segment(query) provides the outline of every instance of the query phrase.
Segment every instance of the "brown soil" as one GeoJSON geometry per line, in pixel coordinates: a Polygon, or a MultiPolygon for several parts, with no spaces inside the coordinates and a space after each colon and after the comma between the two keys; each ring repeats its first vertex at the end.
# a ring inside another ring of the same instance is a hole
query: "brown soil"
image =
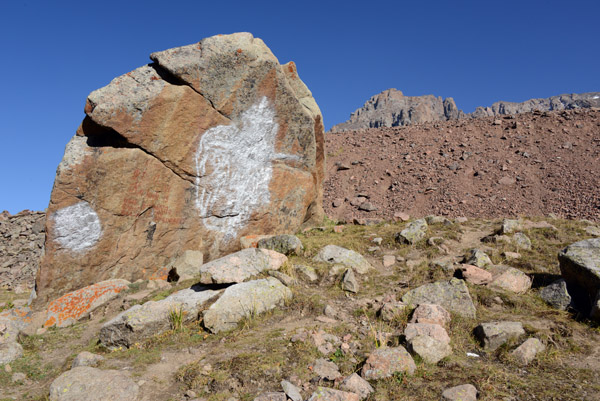
{"type": "Polygon", "coordinates": [[[433,214],[455,217],[541,216],[553,213],[562,218],[600,220],[600,109],[582,109],[558,112],[529,113],[510,116],[423,124],[405,127],[384,128],[326,134],[327,178],[324,189],[326,213],[333,219],[350,222],[355,218],[371,218],[392,219],[397,211],[418,217],[433,214]],[[360,211],[356,198],[362,193],[375,208],[374,212],[360,211]]]}

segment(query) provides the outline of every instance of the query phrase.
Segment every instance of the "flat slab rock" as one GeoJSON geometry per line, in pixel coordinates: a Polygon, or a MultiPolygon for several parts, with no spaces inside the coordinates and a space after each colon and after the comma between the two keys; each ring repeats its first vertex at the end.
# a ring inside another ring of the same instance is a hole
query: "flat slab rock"
{"type": "Polygon", "coordinates": [[[591,239],[580,241],[570,245],[561,251],[558,256],[562,276],[567,283],[575,285],[586,290],[591,300],[595,298],[600,291],[600,237],[591,239]]]}
{"type": "Polygon", "coordinates": [[[50,389],[50,400],[55,401],[95,401],[99,400],[124,401],[135,401],[138,397],[139,387],[128,375],[121,371],[113,370],[103,370],[91,367],[77,367],[64,373],[52,382],[50,389]]]}
{"type": "Polygon", "coordinates": [[[242,319],[260,314],[273,309],[288,300],[292,298],[292,292],[277,279],[270,277],[269,278],[257,280],[236,284],[228,287],[217,301],[210,306],[203,314],[204,326],[213,333],[231,330],[235,328],[242,319]]]}
{"type": "Polygon", "coordinates": [[[275,251],[266,249],[247,248],[204,264],[199,269],[201,284],[221,284],[240,283],[246,281],[259,274],[265,271],[273,270],[277,270],[289,259],[284,255],[275,251]]]}
{"type": "Polygon", "coordinates": [[[146,302],[142,305],[136,305],[121,313],[111,320],[103,325],[99,334],[99,339],[102,344],[108,347],[117,347],[122,346],[129,347],[133,344],[145,338],[168,330],[171,324],[169,314],[175,312],[182,312],[184,321],[196,320],[204,305],[217,297],[221,292],[206,289],[200,286],[195,286],[172,294],[163,300],[146,302]]]}
{"type": "Polygon", "coordinates": [[[416,369],[415,361],[403,346],[398,347],[384,348],[377,348],[370,354],[362,368],[361,375],[365,380],[376,380],[392,376],[395,372],[405,373],[412,375],[416,369]]]}
{"type": "Polygon", "coordinates": [[[457,314],[464,317],[472,318],[476,318],[476,309],[464,280],[453,278],[449,281],[442,281],[424,285],[408,292],[402,297],[402,302],[406,304],[415,306],[421,304],[435,304],[440,305],[449,312],[457,314]]]}
{"type": "Polygon", "coordinates": [[[352,250],[334,245],[327,245],[319,251],[319,253],[315,256],[313,260],[319,262],[323,262],[333,264],[341,264],[354,270],[360,274],[366,274],[372,267],[368,261],[360,254],[352,250]]]}
{"type": "Polygon", "coordinates": [[[119,293],[129,288],[130,281],[119,279],[112,279],[97,283],[66,294],[50,303],[48,309],[46,321],[43,327],[50,327],[54,326],[61,327],[66,327],[75,323],[80,319],[88,315],[91,311],[117,297],[119,293]]]}

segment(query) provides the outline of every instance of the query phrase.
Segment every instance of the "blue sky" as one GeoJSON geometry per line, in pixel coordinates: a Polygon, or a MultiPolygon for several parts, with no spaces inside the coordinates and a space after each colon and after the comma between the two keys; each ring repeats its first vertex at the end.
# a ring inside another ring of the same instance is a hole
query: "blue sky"
{"type": "Polygon", "coordinates": [[[111,79],[147,63],[151,52],[193,43],[213,34],[248,31],[263,39],[282,63],[292,60],[296,62],[300,76],[311,90],[323,112],[326,128],[345,120],[372,95],[391,87],[402,90],[406,95],[432,94],[454,98],[459,108],[469,112],[479,105],[490,105],[497,100],[516,101],[565,93],[600,91],[600,1],[448,1],[296,1],[112,1],[10,0],[0,5],[0,72],[3,79],[0,107],[2,145],[0,149],[0,209],[15,213],[23,209],[42,210],[47,207],[56,169],[67,143],[82,119],[85,100],[90,92],[109,83],[111,79]]]}

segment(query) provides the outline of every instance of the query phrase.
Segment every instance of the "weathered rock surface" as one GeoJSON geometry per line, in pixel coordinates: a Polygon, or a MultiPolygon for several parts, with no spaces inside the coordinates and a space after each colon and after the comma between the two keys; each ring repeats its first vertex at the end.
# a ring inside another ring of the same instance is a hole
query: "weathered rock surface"
{"type": "Polygon", "coordinates": [[[390,301],[392,302],[387,302],[383,304],[378,313],[382,320],[389,322],[393,321],[395,319],[399,318],[405,311],[409,306],[401,302],[395,301],[390,301]]]}
{"type": "Polygon", "coordinates": [[[491,282],[493,278],[492,273],[476,266],[467,264],[463,264],[457,269],[458,277],[459,277],[472,284],[479,285],[483,285],[487,284],[491,282]]]}
{"type": "Polygon", "coordinates": [[[492,262],[489,257],[486,253],[478,249],[470,249],[465,257],[464,262],[466,264],[473,265],[480,268],[483,268],[487,266],[492,265],[492,262]]]}
{"type": "Polygon", "coordinates": [[[288,260],[286,256],[278,252],[266,249],[247,248],[207,263],[200,267],[200,282],[204,284],[219,284],[240,283],[250,279],[259,274],[271,270],[278,270],[288,260]]]}
{"type": "Polygon", "coordinates": [[[323,127],[320,112],[310,92],[299,78],[294,63],[281,65],[264,43],[247,32],[207,38],[198,43],[151,54],[153,63],[116,78],[107,86],[90,93],[85,108],[86,116],[76,135],[69,143],[58,169],[47,214],[46,252],[37,278],[38,302],[114,276],[132,281],[148,277],[185,249],[198,249],[210,260],[239,249],[239,238],[245,235],[297,230],[303,223],[322,220],[322,185],[324,174],[323,127]]]}
{"type": "Polygon", "coordinates": [[[476,401],[478,392],[474,386],[470,384],[465,384],[449,388],[443,391],[442,396],[442,401],[476,401]]]}
{"type": "Polygon", "coordinates": [[[7,342],[0,343],[0,365],[7,364],[19,358],[23,355],[23,349],[21,345],[15,341],[9,341],[7,342]]]}
{"type": "Polygon", "coordinates": [[[530,338],[527,340],[513,351],[512,350],[511,354],[517,362],[523,365],[526,365],[530,363],[534,360],[538,353],[542,352],[547,348],[544,344],[536,338],[530,338]]]}
{"type": "Polygon", "coordinates": [[[522,323],[518,322],[513,322],[504,321],[500,322],[489,322],[480,324],[475,330],[475,334],[479,339],[485,349],[491,350],[495,350],[508,341],[512,339],[516,339],[525,334],[522,323]]]}
{"type": "Polygon", "coordinates": [[[115,370],[102,370],[91,367],[77,367],[64,373],[52,382],[50,389],[50,400],[55,401],[95,401],[100,400],[123,401],[134,401],[138,398],[139,389],[138,385],[128,376],[123,372],[115,370]]]}
{"type": "Polygon", "coordinates": [[[403,303],[411,305],[428,304],[435,304],[440,305],[450,312],[469,318],[475,318],[476,314],[476,310],[467,287],[463,280],[454,278],[449,281],[442,281],[424,285],[408,292],[402,298],[403,303]]]}
{"type": "Polygon", "coordinates": [[[376,380],[392,376],[395,372],[405,373],[412,375],[416,368],[414,361],[405,348],[400,346],[391,348],[377,348],[370,354],[362,368],[361,375],[365,380],[376,380]]]}
{"type": "Polygon", "coordinates": [[[360,399],[358,395],[354,393],[337,390],[331,388],[319,387],[316,390],[307,401],[359,401],[360,399]]]}
{"type": "Polygon", "coordinates": [[[66,294],[50,303],[48,307],[47,318],[43,327],[50,327],[54,326],[61,327],[66,327],[72,325],[82,318],[86,316],[95,309],[104,304],[117,297],[119,293],[129,288],[129,282],[121,279],[114,279],[100,282],[66,294]]]}
{"type": "Polygon", "coordinates": [[[211,332],[216,333],[233,329],[244,318],[249,318],[273,309],[292,297],[291,291],[278,280],[274,278],[270,277],[269,278],[251,281],[233,285],[226,289],[221,297],[204,312],[204,324],[211,332]]]}
{"type": "Polygon", "coordinates": [[[360,274],[366,274],[372,267],[368,261],[361,255],[357,252],[334,245],[327,245],[319,251],[319,252],[314,258],[315,261],[333,264],[340,264],[353,269],[360,274]]]}
{"type": "Polygon", "coordinates": [[[283,234],[267,238],[262,239],[258,241],[257,246],[259,248],[269,249],[280,253],[286,255],[302,255],[304,248],[301,241],[297,236],[288,234],[283,234]]]}
{"type": "Polygon", "coordinates": [[[427,323],[408,323],[404,331],[404,335],[407,341],[409,342],[414,338],[418,336],[426,336],[434,338],[436,340],[449,345],[450,338],[443,326],[437,324],[427,323]]]}
{"type": "Polygon", "coordinates": [[[495,269],[499,272],[490,284],[490,287],[497,288],[516,293],[523,293],[530,289],[532,284],[532,279],[527,275],[518,269],[505,266],[500,266],[495,269]]]}
{"type": "Polygon", "coordinates": [[[282,380],[281,383],[282,388],[287,396],[293,401],[302,401],[302,396],[300,392],[300,389],[287,380],[282,380]]]}
{"type": "Polygon", "coordinates": [[[349,392],[357,394],[361,400],[366,399],[370,394],[374,392],[374,388],[364,379],[356,373],[353,374],[345,378],[341,384],[339,389],[349,392]]]}
{"type": "Polygon", "coordinates": [[[400,232],[395,235],[395,240],[400,243],[410,244],[414,244],[425,237],[427,231],[428,225],[425,219],[418,219],[409,224],[407,227],[400,232]]]}
{"type": "Polygon", "coordinates": [[[328,360],[320,358],[314,362],[312,372],[319,376],[319,378],[326,379],[332,381],[342,376],[339,371],[338,366],[334,363],[328,360]]]}
{"type": "Polygon", "coordinates": [[[265,392],[267,393],[263,393],[258,396],[254,398],[254,401],[286,401],[287,397],[285,393],[283,392],[265,392]]]}
{"type": "Polygon", "coordinates": [[[202,252],[198,251],[190,250],[185,250],[183,254],[179,256],[174,260],[170,266],[173,273],[177,276],[179,280],[183,280],[188,278],[192,278],[200,274],[200,268],[202,267],[204,260],[204,256],[202,252]]]}
{"type": "Polygon", "coordinates": [[[518,232],[513,235],[512,240],[512,241],[519,249],[530,250],[532,245],[530,239],[524,234],[520,232],[518,232]]]}
{"type": "Polygon", "coordinates": [[[83,351],[78,354],[73,361],[71,367],[72,369],[81,366],[88,366],[93,367],[97,365],[97,364],[105,359],[102,355],[94,354],[87,351],[83,351]]]}
{"type": "Polygon", "coordinates": [[[589,299],[593,300],[600,291],[600,238],[595,238],[577,242],[570,245],[560,252],[558,256],[562,276],[568,284],[577,286],[587,292],[589,299]]]}
{"type": "Polygon", "coordinates": [[[32,212],[27,209],[15,215],[8,215],[0,221],[0,288],[6,288],[20,293],[31,290],[34,286],[40,259],[44,251],[44,226],[45,212],[32,212]]]}
{"type": "Polygon", "coordinates": [[[99,340],[106,347],[129,347],[133,344],[143,339],[168,330],[172,324],[170,317],[171,313],[181,314],[183,322],[196,320],[203,307],[219,295],[219,291],[208,290],[198,285],[172,294],[163,300],[146,302],[142,305],[136,305],[118,315],[103,325],[99,334],[99,340]]]}
{"type": "Polygon", "coordinates": [[[430,364],[436,364],[444,358],[452,354],[452,349],[448,343],[426,335],[418,335],[411,339],[408,343],[409,348],[412,353],[417,355],[422,358],[423,361],[430,364]]]}
{"type": "Polygon", "coordinates": [[[556,281],[545,287],[540,290],[540,297],[549,304],[555,308],[565,310],[570,306],[572,301],[571,297],[568,292],[566,282],[563,278],[556,281]]]}
{"type": "Polygon", "coordinates": [[[318,276],[315,269],[313,267],[304,265],[294,265],[295,270],[300,277],[304,280],[311,282],[318,280],[318,276]]]}
{"type": "Polygon", "coordinates": [[[451,319],[449,312],[439,305],[431,304],[420,304],[413,312],[410,322],[413,323],[421,323],[436,324],[445,327],[450,323],[451,319]]]}
{"type": "Polygon", "coordinates": [[[359,284],[354,273],[353,269],[347,269],[344,275],[342,282],[342,289],[353,293],[357,293],[359,290],[359,284]]]}

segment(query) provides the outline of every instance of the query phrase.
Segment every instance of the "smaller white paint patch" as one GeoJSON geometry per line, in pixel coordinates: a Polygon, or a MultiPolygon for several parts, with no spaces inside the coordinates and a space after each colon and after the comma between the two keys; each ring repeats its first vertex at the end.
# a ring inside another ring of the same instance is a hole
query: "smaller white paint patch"
{"type": "Polygon", "coordinates": [[[54,240],[58,242],[62,247],[75,252],[83,251],[94,246],[98,241],[102,234],[102,230],[99,218],[96,213],[87,202],[83,201],[74,205],[63,208],[55,212],[52,217],[54,221],[54,240]]]}
{"type": "Polygon", "coordinates": [[[592,99],[596,99],[600,98],[600,96],[597,95],[592,98],[592,99]]]}
{"type": "Polygon", "coordinates": [[[58,175],[63,170],[70,169],[74,166],[82,162],[85,157],[91,153],[90,149],[87,144],[87,138],[79,136],[74,136],[68,143],[65,148],[64,155],[58,167],[58,175]]]}

